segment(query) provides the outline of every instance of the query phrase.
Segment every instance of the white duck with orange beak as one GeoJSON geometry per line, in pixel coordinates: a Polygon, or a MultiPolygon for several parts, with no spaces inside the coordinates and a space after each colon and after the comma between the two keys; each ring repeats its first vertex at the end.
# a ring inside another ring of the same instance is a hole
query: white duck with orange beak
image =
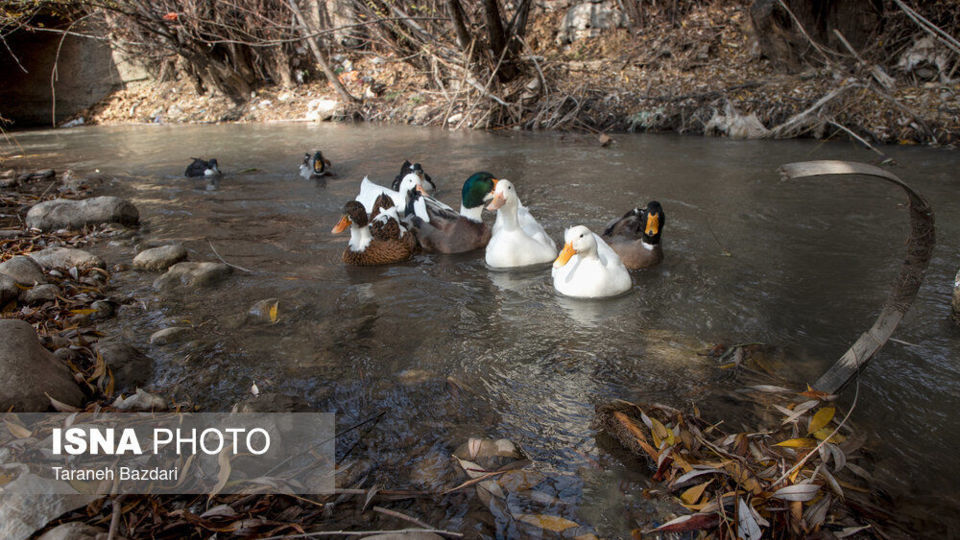
{"type": "Polygon", "coordinates": [[[584,226],[580,225],[567,229],[564,236],[565,246],[554,262],[552,273],[555,290],[567,296],[582,298],[600,298],[620,295],[632,289],[632,283],[629,273],[618,255],[597,235],[584,226]]]}
{"type": "MultiPolygon", "coordinates": [[[[385,194],[391,198],[401,215],[405,215],[408,204],[413,200],[413,192],[416,191],[425,196],[426,192],[423,187],[421,177],[416,174],[412,173],[404,177],[399,186],[399,190],[394,190],[377,184],[364,177],[361,183],[360,192],[356,198],[364,207],[368,213],[372,213],[375,201],[381,194],[385,194]]],[[[412,212],[425,221],[430,221],[426,206],[430,204],[451,211],[450,207],[429,197],[422,197],[414,201],[412,212]]]]}
{"type": "Polygon", "coordinates": [[[527,217],[522,222],[518,214],[521,205],[514,186],[509,180],[499,179],[493,192],[494,197],[487,209],[498,213],[492,236],[486,247],[485,258],[487,265],[496,268],[512,268],[547,263],[554,259],[557,255],[556,245],[536,220],[527,212],[527,217]]]}

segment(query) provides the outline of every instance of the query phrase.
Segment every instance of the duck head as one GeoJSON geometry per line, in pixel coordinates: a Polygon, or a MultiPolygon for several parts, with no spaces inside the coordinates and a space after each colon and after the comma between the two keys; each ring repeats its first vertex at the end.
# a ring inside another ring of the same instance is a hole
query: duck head
{"type": "Polygon", "coordinates": [[[352,225],[362,228],[368,226],[368,216],[362,204],[355,200],[351,200],[344,205],[342,217],[335,227],[330,231],[334,234],[340,234],[352,225]]]}
{"type": "Polygon", "coordinates": [[[322,174],[325,169],[325,160],[323,156],[321,151],[316,151],[312,158],[312,164],[313,172],[317,174],[322,174]]]}
{"type": "Polygon", "coordinates": [[[498,181],[493,175],[487,172],[477,172],[470,176],[464,183],[462,188],[461,209],[461,214],[477,221],[481,220],[480,215],[484,205],[492,200],[494,196],[493,193],[498,181]]]}
{"type": "Polygon", "coordinates": [[[207,167],[203,174],[208,176],[221,174],[221,173],[218,167],[218,163],[216,159],[210,159],[207,163],[207,167]]]}
{"type": "Polygon", "coordinates": [[[595,238],[592,232],[585,226],[580,225],[568,228],[564,235],[565,244],[562,250],[553,264],[554,268],[559,268],[567,264],[574,255],[580,255],[583,257],[596,256],[597,250],[597,246],[595,238]]]}
{"type": "Polygon", "coordinates": [[[659,243],[662,231],[665,224],[665,215],[659,202],[655,201],[651,201],[640,213],[639,226],[643,228],[641,237],[643,242],[653,245],[659,243]]]}
{"type": "Polygon", "coordinates": [[[519,200],[514,185],[509,180],[501,179],[496,182],[493,194],[493,198],[486,208],[491,211],[495,211],[506,205],[509,206],[516,206],[519,200]]]}

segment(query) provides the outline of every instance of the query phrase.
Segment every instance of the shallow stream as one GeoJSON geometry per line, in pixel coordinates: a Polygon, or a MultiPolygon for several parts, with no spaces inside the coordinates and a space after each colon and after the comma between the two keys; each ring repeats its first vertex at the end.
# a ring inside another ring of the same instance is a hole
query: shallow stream
{"type": "MultiPolygon", "coordinates": [[[[649,518],[650,504],[639,495],[647,481],[597,441],[590,426],[595,405],[617,398],[685,406],[732,381],[711,359],[695,354],[716,343],[763,342],[783,350],[779,373],[797,386],[813,381],[873,322],[898,271],[908,230],[904,195],[895,188],[861,178],[781,182],[775,169],[783,163],[816,159],[876,160],[874,155],[851,144],[802,141],[748,141],[664,135],[619,135],[608,149],[587,135],[457,132],[406,127],[280,124],[87,128],[16,134],[23,151],[5,143],[1,155],[26,154],[16,165],[99,170],[123,179],[116,189],[140,208],[144,242],[183,241],[194,261],[216,261],[211,243],[225,260],[255,272],[237,272],[223,284],[196,294],[160,296],[150,287],[154,275],[125,272],[114,276],[117,295],[135,297],[141,305],[102,327],[136,345],[157,361],[153,386],[178,399],[220,411],[258,391],[299,395],[320,409],[335,411],[343,428],[386,408],[387,412],[371,432],[356,431],[340,443],[370,468],[367,482],[398,488],[450,481],[445,457],[470,435],[511,438],[554,480],[553,511],[608,536],[623,536],[649,518]],[[421,162],[440,187],[437,197],[458,208],[459,187],[469,174],[483,169],[514,181],[521,198],[558,241],[565,226],[582,223],[597,231],[609,219],[652,199],[665,208],[664,264],[636,274],[631,294],[608,301],[574,301],[554,294],[548,271],[496,272],[485,267],[481,253],[455,256],[420,255],[409,263],[372,269],[344,268],[339,259],[347,238],[329,234],[345,201],[354,196],[362,176],[388,184],[405,158],[421,162]],[[216,157],[226,174],[217,190],[180,177],[191,156],[216,157]],[[305,151],[322,149],[339,175],[321,184],[298,177],[297,167],[305,151]],[[183,322],[200,326],[197,339],[180,345],[151,346],[150,333],[183,322]],[[279,297],[279,324],[249,325],[242,318],[253,303],[279,297]]],[[[916,305],[862,378],[854,422],[867,431],[896,499],[912,507],[960,507],[960,414],[960,330],[949,319],[949,297],[960,258],[960,160],[955,150],[883,148],[902,165],[892,170],[928,197],[936,211],[938,246],[916,305]]],[[[465,496],[426,521],[455,529],[482,528],[483,517],[465,496]]],[[[130,263],[136,247],[122,244],[93,248],[111,263],[130,263]]],[[[719,399],[707,414],[737,426],[738,406],[719,399]]]]}

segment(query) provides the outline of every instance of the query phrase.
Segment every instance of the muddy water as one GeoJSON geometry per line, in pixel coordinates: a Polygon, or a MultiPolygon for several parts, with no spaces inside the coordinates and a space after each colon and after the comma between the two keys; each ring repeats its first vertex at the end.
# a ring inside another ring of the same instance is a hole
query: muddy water
{"type": "MultiPolygon", "coordinates": [[[[382,410],[388,411],[372,430],[352,432],[341,445],[369,473],[364,485],[425,486],[458,481],[444,460],[451,450],[471,434],[511,438],[552,478],[548,513],[560,513],[605,535],[620,536],[650,519],[652,508],[638,495],[647,482],[597,443],[590,425],[595,405],[614,398],[684,405],[731,381],[696,352],[716,342],[764,342],[782,347],[784,361],[776,367],[789,382],[811,382],[872,323],[897,273],[907,233],[905,198],[894,188],[860,179],[780,182],[775,171],[781,163],[813,159],[874,160],[874,156],[847,143],[740,141],[672,136],[620,135],[612,148],[600,148],[590,136],[464,133],[382,126],[231,125],[78,129],[18,134],[28,164],[101,170],[123,177],[119,191],[131,197],[142,213],[144,241],[183,241],[193,261],[216,260],[210,244],[227,260],[254,272],[237,272],[225,284],[197,293],[159,296],[151,289],[152,276],[129,272],[116,276],[117,294],[143,301],[108,326],[157,360],[154,387],[207,408],[224,410],[258,390],[299,395],[317,407],[337,412],[343,428],[382,410]],[[374,269],[345,268],[338,259],[347,239],[329,233],[363,175],[388,183],[405,157],[421,162],[441,188],[437,197],[457,207],[460,186],[468,174],[482,169],[514,181],[522,199],[557,240],[566,226],[581,223],[598,230],[608,219],[651,199],[660,200],[667,215],[664,265],[635,275],[632,294],[608,301],[574,301],[554,295],[548,270],[503,273],[486,269],[481,255],[419,256],[409,263],[374,269]],[[227,174],[217,189],[179,177],[190,156],[216,157],[227,174]],[[299,177],[296,168],[305,151],[321,148],[339,174],[322,185],[299,177]],[[178,346],[154,347],[146,342],[153,331],[182,322],[201,326],[197,339],[178,346]],[[251,324],[242,316],[255,301],[280,298],[280,322],[272,326],[251,324]]],[[[960,331],[949,322],[949,293],[960,258],[956,151],[892,148],[886,150],[904,166],[895,171],[930,198],[937,214],[938,246],[917,304],[862,379],[855,421],[868,432],[896,497],[914,506],[957,504],[960,385],[960,331]]],[[[441,526],[488,531],[504,522],[486,518],[466,496],[446,501],[432,521],[441,526]]],[[[135,247],[123,244],[98,248],[110,262],[129,262],[135,247]]],[[[736,425],[737,406],[727,404],[709,412],[736,425]]],[[[7,145],[4,156],[20,152],[7,145]]]]}

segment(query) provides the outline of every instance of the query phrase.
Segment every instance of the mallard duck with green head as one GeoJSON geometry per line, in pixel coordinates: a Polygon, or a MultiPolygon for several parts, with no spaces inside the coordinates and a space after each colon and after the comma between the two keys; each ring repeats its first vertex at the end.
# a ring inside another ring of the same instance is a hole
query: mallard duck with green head
{"type": "Polygon", "coordinates": [[[493,193],[498,181],[490,172],[476,172],[464,182],[461,192],[461,205],[459,214],[443,204],[430,204],[434,199],[421,193],[413,193],[413,198],[408,204],[406,220],[415,235],[423,251],[448,254],[468,252],[485,247],[491,238],[491,228],[482,221],[482,214],[485,204],[493,199],[493,193]],[[426,217],[421,216],[425,210],[426,217]]]}

